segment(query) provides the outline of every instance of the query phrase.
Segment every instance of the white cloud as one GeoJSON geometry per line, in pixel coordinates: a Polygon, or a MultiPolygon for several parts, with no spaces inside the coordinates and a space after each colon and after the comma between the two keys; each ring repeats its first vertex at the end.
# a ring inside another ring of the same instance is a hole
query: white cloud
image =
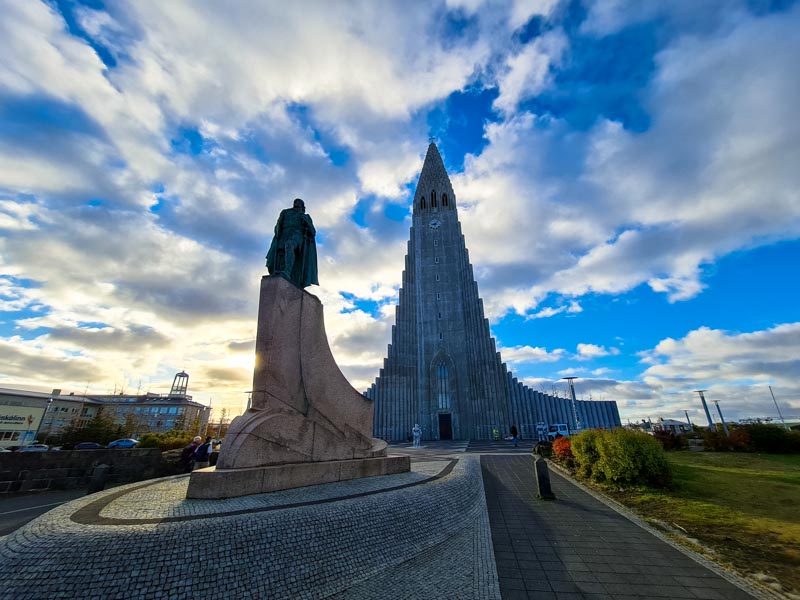
{"type": "Polygon", "coordinates": [[[454,176],[465,234],[473,254],[481,256],[483,265],[475,269],[493,318],[511,309],[524,315],[551,293],[574,298],[589,293],[622,294],[644,283],[673,302],[692,298],[703,291],[702,267],[731,252],[782,239],[795,239],[800,233],[800,173],[795,166],[800,158],[800,76],[794,66],[794,56],[800,54],[800,42],[793,32],[800,23],[800,6],[790,11],[757,18],[735,19],[726,27],[678,38],[657,56],[654,80],[642,97],[653,122],[648,130],[635,134],[615,122],[601,121],[586,134],[572,131],[564,121],[522,113],[486,127],[487,147],[477,156],[467,156],[464,173],[454,176]]]}
{"type": "Polygon", "coordinates": [[[560,0],[513,0],[509,20],[511,29],[513,30],[526,24],[532,17],[537,16],[547,17],[551,15],[556,7],[560,4],[560,0]]]}
{"type": "Polygon", "coordinates": [[[554,30],[535,38],[532,42],[525,45],[516,55],[507,57],[505,72],[500,76],[498,82],[500,93],[494,104],[495,108],[507,114],[512,114],[519,103],[540,93],[551,82],[551,67],[558,64],[568,45],[567,38],[561,30],[554,30]]]}
{"type": "Polygon", "coordinates": [[[565,350],[561,349],[556,349],[549,352],[546,348],[538,347],[532,347],[528,345],[523,346],[503,347],[499,349],[503,358],[506,362],[518,364],[523,363],[529,363],[554,362],[562,359],[565,355],[565,350]]]}
{"type": "MultiPolygon", "coordinates": [[[[109,69],[87,42],[72,35],[53,6],[36,2],[6,3],[0,27],[0,98],[51,103],[70,117],[48,129],[0,136],[0,251],[2,308],[16,312],[17,337],[5,337],[3,376],[83,389],[89,372],[97,390],[144,380],[167,387],[175,370],[188,369],[197,396],[240,407],[253,354],[233,349],[253,336],[258,279],[276,215],[297,196],[304,197],[319,230],[322,286],[314,291],[326,304],[326,320],[334,354],[358,388],[369,384],[386,351],[409,228],[384,216],[386,201],[403,202],[404,189],[419,168],[429,109],[469,83],[498,87],[503,120],[486,126],[487,145],[478,156],[467,156],[463,173],[452,173],[465,233],[490,318],[512,310],[533,319],[581,311],[578,297],[587,293],[621,293],[643,283],[677,302],[701,292],[700,267],[733,250],[799,235],[798,158],[800,87],[796,70],[798,9],[762,19],[714,21],[673,42],[657,58],[657,73],[643,96],[652,129],[635,134],[606,121],[586,132],[574,132],[565,121],[518,112],[518,105],[547,88],[569,45],[559,27],[521,47],[508,39],[532,16],[555,17],[556,0],[491,3],[449,0],[473,17],[458,36],[445,35],[441,9],[404,2],[279,6],[263,3],[227,5],[150,1],[75,12],[81,28],[115,57],[118,66],[109,69]],[[374,315],[345,304],[342,291],[378,304],[374,315]],[[182,135],[198,130],[203,146],[187,154],[182,135]],[[114,341],[137,352],[99,352],[114,341]],[[352,222],[355,208],[362,209],[364,226],[352,222]],[[551,294],[566,296],[535,310],[551,294]],[[35,372],[37,355],[47,364],[35,372]]],[[[604,10],[593,4],[594,31],[611,31],[648,14],[620,1],[604,10]]],[[[515,345],[502,351],[510,362],[552,363],[566,356],[565,351],[515,345]]],[[[615,382],[614,393],[638,402],[646,384],[615,382]]],[[[673,359],[651,352],[652,368],[668,369],[673,359]]],[[[654,381],[669,377],[656,369],[647,375],[654,381]]]]}
{"type": "Polygon", "coordinates": [[[593,344],[579,343],[577,346],[577,358],[580,360],[585,360],[602,357],[613,355],[619,355],[620,353],[619,349],[613,348],[607,349],[606,347],[593,344]]]}

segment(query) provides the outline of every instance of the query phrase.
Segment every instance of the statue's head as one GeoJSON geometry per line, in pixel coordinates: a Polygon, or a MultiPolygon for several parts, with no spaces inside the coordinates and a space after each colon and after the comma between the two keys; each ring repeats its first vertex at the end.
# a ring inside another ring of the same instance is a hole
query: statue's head
{"type": "Polygon", "coordinates": [[[293,208],[299,210],[304,213],[305,212],[305,208],[304,201],[298,198],[294,200],[293,204],[293,208]]]}

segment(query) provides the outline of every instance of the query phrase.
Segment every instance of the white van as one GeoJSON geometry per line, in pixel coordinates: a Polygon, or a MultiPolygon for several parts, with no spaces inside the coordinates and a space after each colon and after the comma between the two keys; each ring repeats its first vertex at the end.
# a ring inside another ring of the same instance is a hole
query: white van
{"type": "Polygon", "coordinates": [[[553,424],[549,426],[547,434],[548,440],[553,441],[559,436],[569,437],[570,433],[567,424],[553,424]]]}

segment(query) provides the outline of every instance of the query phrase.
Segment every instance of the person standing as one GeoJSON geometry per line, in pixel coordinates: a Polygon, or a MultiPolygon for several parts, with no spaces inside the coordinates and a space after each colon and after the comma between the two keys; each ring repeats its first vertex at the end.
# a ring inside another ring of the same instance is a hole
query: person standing
{"type": "Polygon", "coordinates": [[[510,429],[510,433],[511,433],[515,449],[517,447],[518,447],[519,440],[518,431],[515,425],[512,425],[510,429]]]}
{"type": "Polygon", "coordinates": [[[192,442],[183,449],[180,456],[180,463],[182,466],[184,473],[189,473],[193,470],[195,463],[195,453],[202,439],[200,436],[195,436],[192,442]]]}
{"type": "MultiPolygon", "coordinates": [[[[194,458],[195,464],[194,469],[201,469],[209,466],[209,460],[211,452],[211,443],[212,437],[207,436],[204,443],[198,446],[194,453],[194,458]]],[[[199,441],[200,437],[194,438],[199,441]]]]}

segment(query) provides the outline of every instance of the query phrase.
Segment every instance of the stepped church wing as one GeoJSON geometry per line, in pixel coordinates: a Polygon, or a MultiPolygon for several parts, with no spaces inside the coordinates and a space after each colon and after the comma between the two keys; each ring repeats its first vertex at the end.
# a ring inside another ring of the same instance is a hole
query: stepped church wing
{"type": "Polygon", "coordinates": [[[400,292],[388,355],[375,382],[365,394],[375,401],[374,436],[389,441],[409,441],[415,424],[420,424],[423,440],[456,440],[489,439],[507,434],[514,426],[526,439],[535,439],[543,424],[568,424],[570,429],[620,426],[619,412],[614,401],[576,401],[574,412],[571,401],[532,390],[514,377],[502,361],[486,319],[458,218],[456,197],[436,144],[430,143],[415,192],[412,222],[400,292]]]}

